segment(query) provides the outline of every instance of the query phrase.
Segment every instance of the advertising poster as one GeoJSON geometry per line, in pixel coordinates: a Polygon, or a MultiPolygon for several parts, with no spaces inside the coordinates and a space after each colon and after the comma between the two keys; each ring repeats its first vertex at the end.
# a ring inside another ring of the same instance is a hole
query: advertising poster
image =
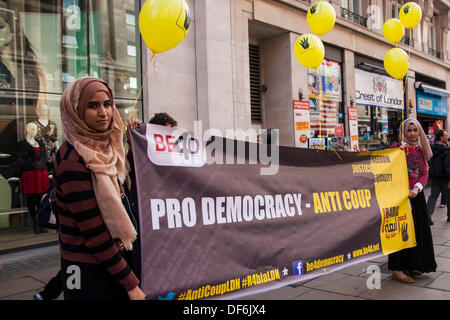
{"type": "Polygon", "coordinates": [[[351,150],[355,151],[359,150],[358,135],[358,125],[357,108],[355,107],[350,107],[350,106],[347,108],[348,112],[349,125],[351,150]]]}
{"type": "Polygon", "coordinates": [[[337,137],[331,137],[327,138],[327,148],[328,150],[341,151],[349,151],[350,147],[350,138],[345,136],[341,136],[337,137]]]}
{"type": "Polygon", "coordinates": [[[324,137],[322,138],[310,138],[309,141],[309,148],[312,149],[318,149],[325,150],[326,148],[326,138],[324,137]]]}
{"type": "Polygon", "coordinates": [[[308,148],[308,139],[310,135],[310,109],[308,101],[303,101],[295,100],[293,101],[294,115],[295,137],[295,147],[300,148],[308,148]]]}
{"type": "Polygon", "coordinates": [[[309,99],[310,109],[310,119],[311,135],[317,134],[318,135],[330,135],[335,134],[335,126],[338,121],[338,102],[334,101],[324,101],[309,99]]]}
{"type": "Polygon", "coordinates": [[[290,147],[271,148],[272,165],[278,168],[270,174],[262,174],[261,170],[269,165],[266,158],[267,145],[214,137],[197,138],[175,133],[182,129],[146,124],[131,132],[138,195],[142,260],[141,288],[150,299],[179,300],[214,299],[235,299],[301,282],[356,264],[414,246],[416,242],[410,204],[405,152],[395,149],[361,153],[302,149],[290,147]],[[182,155],[186,161],[169,161],[174,153],[182,155]],[[244,147],[246,157],[234,155],[236,148],[244,147]],[[152,162],[156,155],[161,165],[152,162]],[[259,157],[253,162],[254,150],[259,157]]]}
{"type": "Polygon", "coordinates": [[[335,136],[338,137],[343,137],[344,135],[344,127],[342,123],[340,123],[335,125],[335,136]]]}
{"type": "Polygon", "coordinates": [[[325,59],[323,59],[322,65],[316,70],[312,69],[308,69],[308,86],[309,98],[314,99],[318,99],[335,101],[340,102],[342,101],[342,93],[341,68],[341,64],[337,62],[325,59]],[[320,95],[320,88],[322,92],[322,95],[320,95]],[[319,82],[321,79],[321,83],[319,82]]]}

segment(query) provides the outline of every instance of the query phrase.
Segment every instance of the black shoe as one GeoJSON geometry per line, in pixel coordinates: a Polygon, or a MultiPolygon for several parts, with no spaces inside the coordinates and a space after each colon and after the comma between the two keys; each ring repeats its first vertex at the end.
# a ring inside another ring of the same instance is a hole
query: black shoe
{"type": "Polygon", "coordinates": [[[41,234],[42,233],[39,227],[35,226],[33,226],[33,233],[36,234],[41,234]]]}
{"type": "Polygon", "coordinates": [[[39,227],[39,229],[41,232],[42,233],[48,233],[48,230],[42,227],[39,227]]]}
{"type": "Polygon", "coordinates": [[[430,221],[430,226],[435,224],[433,222],[431,219],[430,221]]]}

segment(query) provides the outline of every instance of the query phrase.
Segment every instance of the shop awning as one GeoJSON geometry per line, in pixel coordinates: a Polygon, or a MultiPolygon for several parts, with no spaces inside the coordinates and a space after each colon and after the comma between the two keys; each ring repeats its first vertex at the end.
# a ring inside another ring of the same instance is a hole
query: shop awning
{"type": "Polygon", "coordinates": [[[449,96],[450,98],[450,91],[440,88],[425,84],[421,82],[416,82],[416,88],[420,88],[424,90],[424,92],[448,98],[449,96]]]}

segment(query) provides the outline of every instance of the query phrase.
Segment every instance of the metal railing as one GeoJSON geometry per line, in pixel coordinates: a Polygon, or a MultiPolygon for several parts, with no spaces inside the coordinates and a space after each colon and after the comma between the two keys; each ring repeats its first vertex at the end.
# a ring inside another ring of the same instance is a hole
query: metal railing
{"type": "Polygon", "coordinates": [[[365,27],[367,27],[367,18],[361,16],[345,8],[341,7],[341,17],[348,20],[361,25],[365,27]]]}
{"type": "Polygon", "coordinates": [[[430,48],[428,48],[428,54],[435,57],[439,59],[441,59],[441,52],[438,51],[434,49],[430,48]]]}
{"type": "Polygon", "coordinates": [[[409,37],[405,35],[400,41],[401,42],[407,45],[410,45],[411,42],[409,37]]]}

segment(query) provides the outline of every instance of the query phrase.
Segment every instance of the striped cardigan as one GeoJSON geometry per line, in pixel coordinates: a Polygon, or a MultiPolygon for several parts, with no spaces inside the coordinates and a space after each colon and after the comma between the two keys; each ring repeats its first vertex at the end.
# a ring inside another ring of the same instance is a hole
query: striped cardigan
{"type": "Polygon", "coordinates": [[[62,145],[56,154],[55,163],[55,176],[54,183],[57,196],[56,201],[56,207],[59,223],[60,252],[63,260],[75,262],[93,264],[102,264],[109,273],[128,291],[138,286],[139,281],[122,256],[117,244],[111,237],[102,218],[94,193],[90,171],[86,168],[85,163],[73,146],[66,141],[62,145]]]}

